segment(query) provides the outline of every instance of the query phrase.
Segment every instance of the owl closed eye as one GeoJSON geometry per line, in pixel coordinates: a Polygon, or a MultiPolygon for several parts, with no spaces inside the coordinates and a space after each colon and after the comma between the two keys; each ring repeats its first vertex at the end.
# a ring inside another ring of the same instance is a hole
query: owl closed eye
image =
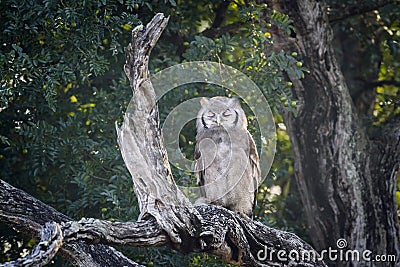
{"type": "Polygon", "coordinates": [[[225,110],[222,114],[223,116],[227,117],[232,115],[232,111],[229,109],[225,110]]]}
{"type": "Polygon", "coordinates": [[[207,116],[211,118],[215,117],[215,113],[211,111],[208,111],[206,115],[207,116]]]}

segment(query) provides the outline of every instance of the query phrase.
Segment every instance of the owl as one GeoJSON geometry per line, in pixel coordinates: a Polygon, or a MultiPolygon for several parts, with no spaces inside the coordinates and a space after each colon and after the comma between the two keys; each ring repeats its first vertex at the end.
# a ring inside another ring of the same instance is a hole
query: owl
{"type": "Polygon", "coordinates": [[[247,129],[247,120],[238,98],[231,98],[218,96],[209,99],[205,98],[201,98],[201,108],[197,115],[196,126],[197,130],[195,151],[194,158],[194,170],[200,190],[201,197],[197,203],[205,203],[219,205],[231,210],[252,218],[254,208],[256,201],[257,188],[261,178],[258,153],[253,139],[247,129]]]}

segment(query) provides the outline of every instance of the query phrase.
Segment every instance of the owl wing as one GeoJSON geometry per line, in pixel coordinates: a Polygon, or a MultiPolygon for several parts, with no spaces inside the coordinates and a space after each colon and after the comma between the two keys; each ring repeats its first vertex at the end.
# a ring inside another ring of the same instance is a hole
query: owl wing
{"type": "Polygon", "coordinates": [[[194,166],[194,172],[197,179],[197,183],[200,188],[200,196],[205,198],[206,196],[206,194],[203,186],[205,185],[205,178],[204,180],[205,173],[203,161],[201,157],[201,153],[198,144],[199,143],[198,141],[195,147],[194,157],[195,161],[194,166]]]}
{"type": "Polygon", "coordinates": [[[259,183],[261,180],[261,175],[259,159],[257,148],[253,139],[250,133],[248,131],[247,133],[249,145],[249,158],[250,166],[251,176],[253,179],[254,190],[253,211],[254,211],[256,204],[258,188],[259,183]]]}

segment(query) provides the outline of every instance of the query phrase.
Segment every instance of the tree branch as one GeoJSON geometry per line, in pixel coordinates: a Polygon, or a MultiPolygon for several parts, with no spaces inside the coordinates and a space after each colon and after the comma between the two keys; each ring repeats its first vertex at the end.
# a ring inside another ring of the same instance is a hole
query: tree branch
{"type": "Polygon", "coordinates": [[[397,1],[394,0],[377,0],[373,1],[365,1],[364,3],[356,2],[352,5],[347,3],[339,2],[341,3],[334,3],[328,8],[328,12],[329,22],[336,22],[354,16],[367,13],[381,8],[387,5],[393,4],[397,1]]]}
{"type": "Polygon", "coordinates": [[[216,28],[220,27],[220,26],[224,20],[226,11],[227,11],[230,4],[230,1],[224,1],[219,3],[218,7],[216,7],[214,11],[215,13],[215,17],[213,22],[211,28],[216,28]]]}
{"type": "MultiPolygon", "coordinates": [[[[249,221],[238,214],[228,210],[222,207],[210,205],[202,205],[195,208],[203,218],[203,231],[199,236],[203,236],[208,246],[203,247],[194,247],[189,245],[181,248],[179,251],[183,253],[194,252],[207,252],[222,257],[226,262],[251,264],[253,266],[259,266],[263,264],[287,264],[296,262],[289,259],[286,260],[278,259],[274,253],[283,249],[288,256],[290,251],[294,251],[298,255],[302,255],[309,252],[314,253],[312,247],[303,242],[296,235],[268,227],[258,222],[253,221],[249,221]],[[265,256],[265,262],[260,259],[265,256]]],[[[132,223],[113,223],[106,221],[91,219],[83,219],[78,222],[69,222],[63,225],[63,232],[65,236],[65,241],[69,241],[84,240],[90,243],[98,243],[121,246],[121,245],[140,246],[169,246],[168,237],[162,230],[154,219],[150,219],[145,221],[132,223]]],[[[324,266],[322,262],[317,260],[318,254],[314,254],[310,260],[298,261],[306,266],[324,266]]]]}
{"type": "Polygon", "coordinates": [[[206,29],[200,33],[200,34],[210,38],[216,38],[221,36],[226,33],[233,33],[243,25],[243,23],[241,22],[235,22],[227,25],[221,26],[225,18],[226,12],[228,9],[231,2],[232,1],[223,1],[216,7],[214,11],[215,13],[215,17],[212,24],[210,28],[206,29]]]}
{"type": "MultiPolygon", "coordinates": [[[[307,255],[311,253],[310,259],[296,262],[310,266],[325,266],[322,261],[317,260],[318,254],[306,243],[293,234],[271,228],[254,221],[249,221],[238,214],[221,207],[209,205],[195,206],[196,211],[202,216],[203,220],[201,227],[203,230],[197,234],[204,239],[204,246],[197,246],[193,244],[186,244],[178,250],[183,253],[194,252],[207,252],[221,257],[228,262],[259,266],[266,264],[288,264],[294,261],[278,259],[276,253],[281,250],[287,255],[291,252],[297,255],[307,255]]],[[[95,244],[100,244],[119,246],[139,246],[143,247],[156,246],[174,246],[154,218],[136,222],[112,222],[101,220],[85,218],[79,221],[61,222],[61,228],[63,236],[63,245],[61,249],[75,256],[86,251],[85,247],[91,247],[93,262],[73,261],[76,266],[115,266],[119,265],[130,266],[139,266],[132,262],[126,262],[120,253],[107,250],[103,250],[104,246],[95,244]],[[115,261],[104,260],[112,254],[115,261]],[[76,250],[68,251],[73,246],[77,246],[76,250]],[[81,241],[88,243],[94,245],[87,245],[81,241]],[[99,254],[93,253],[99,250],[99,254]]],[[[60,216],[58,212],[23,192],[2,181],[4,186],[0,188],[0,192],[3,197],[7,191],[16,196],[7,202],[0,201],[1,220],[11,218],[15,222],[25,221],[25,223],[10,224],[25,232],[29,231],[36,232],[42,231],[42,241],[32,254],[25,258],[19,259],[11,264],[24,263],[18,266],[26,266],[27,262],[31,262],[35,264],[43,264],[51,258],[61,244],[61,235],[54,229],[58,229],[58,224],[48,224],[42,228],[39,223],[47,218],[60,216]],[[27,215],[19,213],[14,207],[26,207],[26,198],[33,207],[39,207],[40,211],[34,209],[33,213],[39,212],[39,216],[31,218],[35,221],[26,221],[27,215]],[[43,246],[45,241],[53,243],[53,239],[58,242],[55,246],[43,246]],[[41,258],[36,255],[50,255],[41,258]],[[8,210],[7,214],[3,213],[8,210]]]]}
{"type": "Polygon", "coordinates": [[[221,27],[213,28],[209,28],[205,30],[202,32],[200,33],[203,35],[210,38],[216,38],[221,36],[226,33],[231,33],[231,34],[237,31],[243,24],[244,23],[239,22],[235,22],[221,27]]]}
{"type": "MultiPolygon", "coordinates": [[[[205,239],[204,246],[198,246],[191,244],[186,244],[178,250],[183,253],[194,252],[207,252],[221,257],[228,262],[239,263],[255,266],[262,266],[266,264],[270,266],[288,264],[295,261],[278,259],[276,253],[281,250],[288,255],[291,251],[296,255],[307,255],[311,253],[310,259],[296,262],[309,266],[325,266],[322,261],[317,260],[318,254],[306,243],[293,234],[271,228],[254,221],[249,221],[238,214],[221,207],[210,205],[195,206],[196,211],[203,217],[202,231],[198,235],[205,239]]],[[[153,218],[136,222],[111,222],[102,220],[85,218],[78,221],[61,222],[61,228],[63,236],[63,245],[61,249],[75,256],[86,251],[85,247],[91,247],[93,262],[73,261],[76,266],[139,266],[132,262],[123,261],[124,257],[114,250],[104,250],[105,246],[99,244],[118,246],[138,246],[142,247],[157,246],[167,246],[174,247],[167,234],[153,218]],[[76,251],[69,251],[70,247],[76,247],[76,251]],[[104,260],[112,256],[114,261],[104,260]],[[83,241],[93,245],[86,245],[83,241]]],[[[55,218],[59,216],[58,212],[23,192],[3,182],[0,188],[1,197],[8,192],[15,196],[7,202],[0,201],[1,220],[11,218],[15,222],[26,222],[22,223],[11,224],[24,232],[28,230],[36,233],[42,230],[42,241],[32,254],[25,258],[13,262],[11,264],[24,263],[18,266],[26,266],[27,262],[31,262],[35,264],[45,264],[57,250],[56,246],[43,246],[45,241],[58,241],[57,246],[61,246],[61,237],[56,230],[59,224],[52,223],[41,227],[40,222],[50,217],[55,218]],[[30,219],[35,221],[26,221],[27,214],[21,214],[15,207],[26,207],[26,198],[33,207],[37,207],[41,210],[32,210],[40,215],[30,219]],[[40,259],[35,251],[39,251],[44,255],[51,255],[40,259]],[[3,213],[8,210],[7,214],[3,213]]]]}
{"type": "MultiPolygon", "coordinates": [[[[14,187],[0,179],[0,222],[1,222],[31,238],[39,239],[46,223],[47,222],[55,222],[59,223],[71,221],[72,219],[54,209],[31,196],[25,192],[14,187]]],[[[77,266],[117,266],[119,263],[127,266],[138,266],[138,265],[113,248],[102,245],[90,245],[80,242],[64,243],[60,250],[60,255],[72,263],[77,266]]]]}
{"type": "Polygon", "coordinates": [[[391,85],[398,87],[400,87],[400,81],[394,80],[378,80],[380,81],[375,81],[370,83],[371,86],[374,87],[382,86],[391,85]]]}
{"type": "Polygon", "coordinates": [[[158,110],[154,89],[150,81],[150,75],[148,69],[148,63],[151,51],[167,24],[169,18],[164,18],[163,14],[157,14],[146,27],[137,27],[132,32],[132,43],[126,48],[126,58],[125,71],[131,83],[134,95],[127,109],[122,127],[117,129],[118,141],[122,156],[132,177],[141,212],[139,220],[148,216],[154,217],[163,229],[169,234],[172,241],[179,249],[182,239],[182,232],[195,242],[195,231],[191,222],[196,222],[200,225],[201,218],[193,208],[190,202],[177,187],[171,173],[167,154],[163,144],[159,125],[158,110]]]}
{"type": "Polygon", "coordinates": [[[165,246],[169,244],[169,238],[154,219],[151,218],[145,221],[135,222],[113,222],[89,218],[90,219],[84,218],[79,221],[71,221],[62,224],[64,239],[68,242],[73,242],[81,240],[84,240],[92,244],[102,243],[108,245],[117,245],[121,246],[126,245],[131,246],[150,247],[165,246]]]}
{"type": "Polygon", "coordinates": [[[14,267],[25,266],[23,267],[32,266],[42,266],[48,263],[55,255],[61,246],[63,238],[61,230],[59,224],[52,222],[54,223],[46,223],[45,227],[41,232],[41,241],[28,257],[22,258],[12,261],[0,266],[10,266],[14,267]]]}

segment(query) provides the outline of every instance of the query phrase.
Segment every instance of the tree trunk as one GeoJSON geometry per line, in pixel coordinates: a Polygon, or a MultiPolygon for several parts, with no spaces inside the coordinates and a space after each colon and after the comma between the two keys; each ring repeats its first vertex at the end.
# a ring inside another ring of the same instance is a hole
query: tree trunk
{"type": "MultiPolygon", "coordinates": [[[[271,3],[274,7],[290,16],[296,27],[295,37],[288,38],[278,33],[277,49],[283,46],[297,52],[310,72],[301,80],[292,79],[294,86],[292,92],[299,101],[298,116],[285,112],[284,120],[290,136],[295,157],[295,176],[305,209],[311,239],[317,250],[330,248],[337,249],[337,240],[344,238],[347,243],[346,249],[362,252],[368,250],[372,251],[371,258],[377,255],[397,255],[397,265],[400,261],[400,247],[399,224],[395,199],[396,184],[400,155],[400,123],[393,124],[384,129],[379,138],[372,139],[368,136],[351,98],[349,90],[338,63],[332,44],[333,35],[326,11],[327,7],[324,1],[294,0],[271,3]]],[[[366,262],[358,261],[338,261],[336,266],[365,266],[366,262]]]]}

